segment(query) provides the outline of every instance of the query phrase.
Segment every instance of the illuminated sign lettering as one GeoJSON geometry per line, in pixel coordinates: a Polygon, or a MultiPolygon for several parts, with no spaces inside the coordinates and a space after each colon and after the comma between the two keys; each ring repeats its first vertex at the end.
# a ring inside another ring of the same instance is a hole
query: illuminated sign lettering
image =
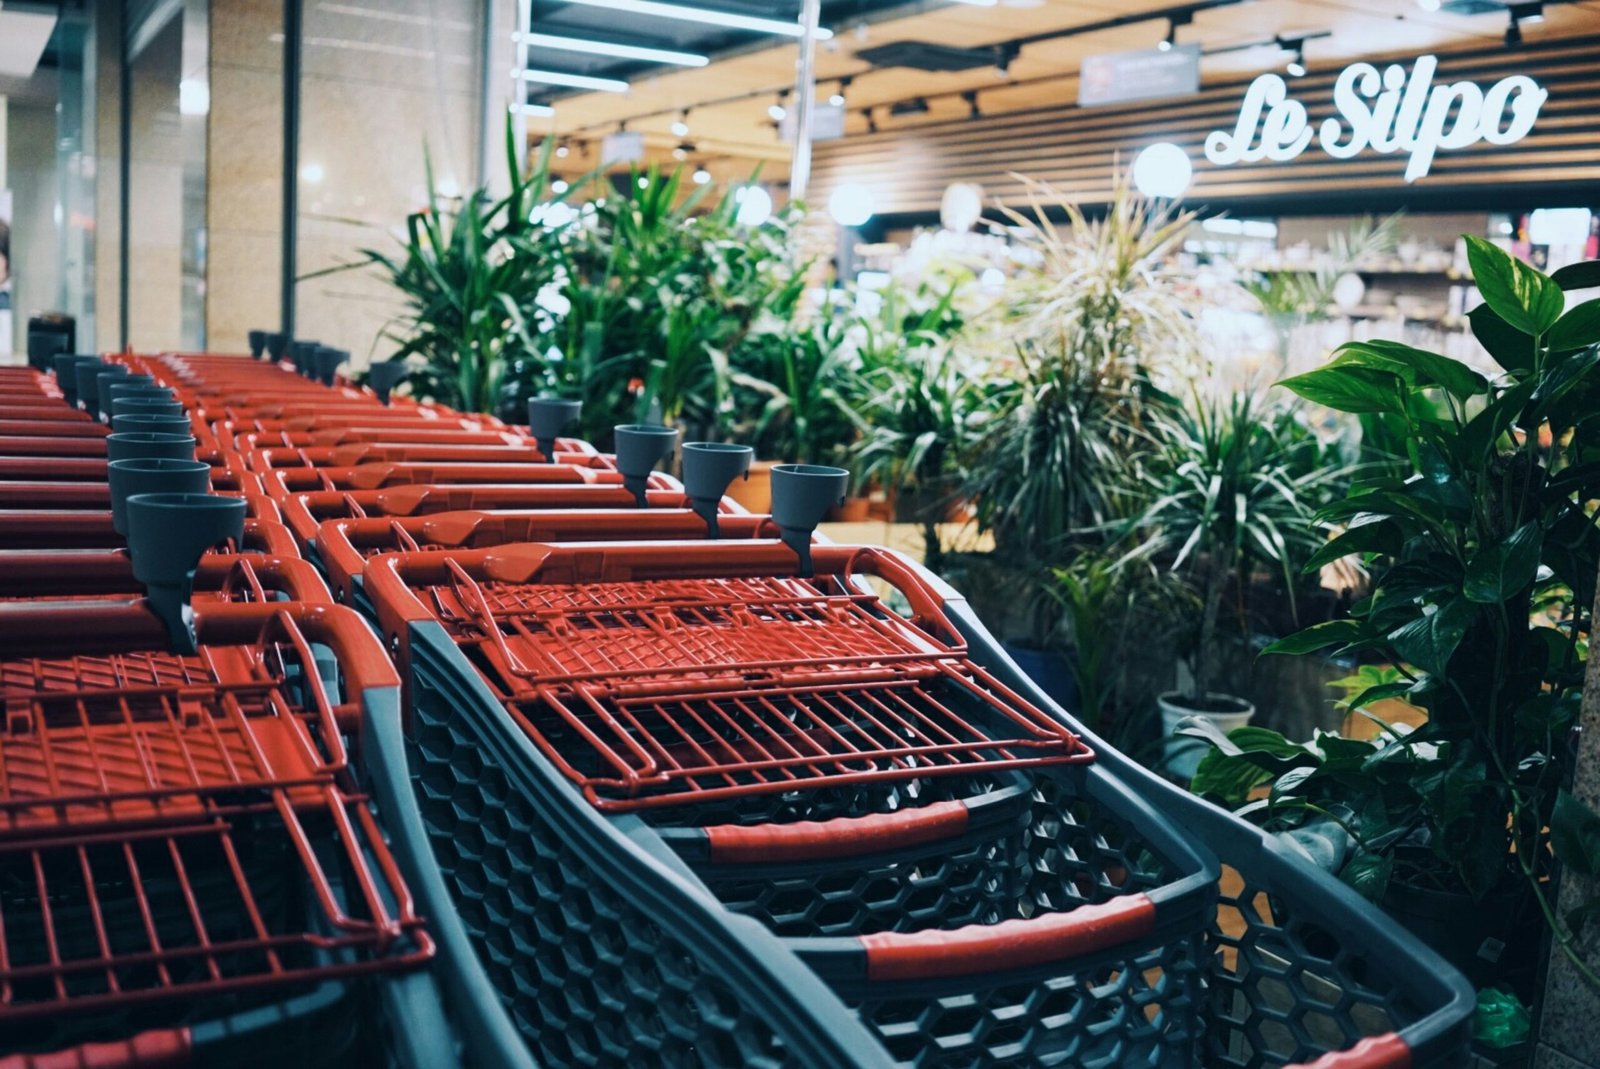
{"type": "Polygon", "coordinates": [[[1341,72],[1334,86],[1334,103],[1338,116],[1325,118],[1315,131],[1305,105],[1289,97],[1289,85],[1278,74],[1261,74],[1248,89],[1233,131],[1213,131],[1204,142],[1207,159],[1220,166],[1269,160],[1283,162],[1296,158],[1316,139],[1325,153],[1336,159],[1349,159],[1368,149],[1381,154],[1408,153],[1405,181],[1409,184],[1427,175],[1438,151],[1464,149],[1481,141],[1502,146],[1513,144],[1529,134],[1549,93],[1524,74],[1504,78],[1486,90],[1470,81],[1434,85],[1437,58],[1423,55],[1409,73],[1402,64],[1391,65],[1382,72],[1369,63],[1355,63],[1341,72]]]}

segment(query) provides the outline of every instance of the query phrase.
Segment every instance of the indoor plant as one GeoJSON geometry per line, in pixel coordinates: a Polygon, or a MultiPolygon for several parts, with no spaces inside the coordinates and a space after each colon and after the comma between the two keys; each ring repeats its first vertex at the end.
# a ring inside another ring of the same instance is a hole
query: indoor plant
{"type": "Polygon", "coordinates": [[[1427,723],[1412,731],[1386,727],[1370,744],[1324,734],[1302,745],[1254,728],[1230,735],[1202,762],[1193,787],[1275,828],[1331,819],[1345,829],[1354,845],[1340,875],[1374,900],[1382,901],[1465,969],[1487,934],[1512,947],[1538,945],[1522,916],[1543,917],[1559,947],[1592,984],[1600,978],[1572,947],[1572,931],[1594,913],[1594,902],[1557,917],[1545,887],[1551,857],[1583,874],[1600,872],[1600,817],[1567,792],[1600,555],[1594,505],[1600,486],[1600,300],[1569,307],[1563,290],[1600,285],[1600,263],[1577,264],[1548,277],[1488,242],[1468,236],[1471,269],[1485,302],[1470,315],[1473,333],[1501,370],[1491,378],[1446,357],[1394,343],[1350,343],[1326,366],[1283,383],[1302,397],[1344,412],[1386,414],[1406,424],[1408,474],[1369,477],[1321,516],[1346,528],[1305,566],[1360,553],[1374,572],[1373,592],[1345,617],[1318,625],[1276,644],[1269,652],[1302,654],[1331,649],[1392,662],[1397,678],[1376,683],[1350,701],[1354,710],[1400,694],[1427,713],[1427,723]],[[1419,920],[1414,904],[1426,896],[1436,916],[1419,920]]]}
{"type": "MultiPolygon", "coordinates": [[[[1167,734],[1171,735],[1185,715],[1204,716],[1230,727],[1248,722],[1255,709],[1247,700],[1228,690],[1222,646],[1248,638],[1245,598],[1253,577],[1262,573],[1282,582],[1278,589],[1293,606],[1299,569],[1324,541],[1323,530],[1313,518],[1318,508],[1341,492],[1350,472],[1299,423],[1296,411],[1240,393],[1222,399],[1197,398],[1184,410],[1153,415],[1147,449],[1138,462],[1130,495],[1145,502],[1126,527],[1141,540],[1141,552],[1187,580],[1199,607],[1193,625],[1188,686],[1159,697],[1167,734]],[[1225,614],[1224,597],[1231,597],[1233,609],[1225,614]]],[[[1177,775],[1191,774],[1204,749],[1185,739],[1169,742],[1166,767],[1177,775]]]]}

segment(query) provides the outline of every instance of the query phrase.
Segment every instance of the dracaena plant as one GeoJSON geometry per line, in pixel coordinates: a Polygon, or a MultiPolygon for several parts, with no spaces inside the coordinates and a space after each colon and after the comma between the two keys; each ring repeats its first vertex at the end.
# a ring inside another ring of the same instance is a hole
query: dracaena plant
{"type": "Polygon", "coordinates": [[[1401,698],[1426,712],[1426,725],[1410,731],[1385,724],[1370,743],[1324,734],[1303,745],[1257,727],[1234,733],[1202,762],[1194,787],[1279,828],[1330,817],[1342,823],[1357,845],[1342,875],[1376,900],[1391,882],[1466,892],[1476,899],[1520,889],[1537,903],[1562,949],[1592,984],[1600,980],[1573,949],[1572,932],[1593,907],[1558,918],[1542,884],[1551,856],[1584,875],[1600,873],[1600,818],[1568,791],[1600,554],[1595,503],[1600,492],[1600,301],[1569,302],[1564,291],[1600,285],[1600,263],[1578,264],[1547,276],[1488,242],[1468,237],[1470,264],[1485,303],[1470,315],[1472,331],[1499,369],[1489,376],[1445,356],[1383,341],[1346,344],[1327,365],[1281,384],[1308,400],[1348,413],[1381,415],[1404,424],[1407,474],[1368,477],[1321,517],[1343,528],[1306,567],[1359,553],[1373,572],[1372,592],[1343,618],[1317,625],[1276,644],[1269,652],[1303,654],[1330,649],[1392,666],[1348,702],[1359,713],[1382,698],[1401,698]]]}

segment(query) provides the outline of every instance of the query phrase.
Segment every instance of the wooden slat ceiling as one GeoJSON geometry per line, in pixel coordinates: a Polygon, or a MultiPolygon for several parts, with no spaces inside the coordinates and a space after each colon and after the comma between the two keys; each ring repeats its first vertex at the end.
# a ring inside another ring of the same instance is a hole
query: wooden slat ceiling
{"type": "MultiPolygon", "coordinates": [[[[1072,103],[1077,93],[1076,72],[1087,54],[1153,47],[1166,35],[1166,21],[1151,21],[1029,45],[1011,64],[1006,77],[990,66],[960,73],[930,73],[902,68],[872,69],[857,52],[899,41],[922,41],[961,47],[982,47],[1033,34],[1047,33],[1127,15],[1171,9],[1175,0],[1024,0],[1034,6],[977,7],[924,0],[922,12],[887,21],[844,27],[817,51],[819,94],[825,100],[840,78],[850,77],[848,134],[868,132],[861,110],[871,106],[881,132],[945,121],[968,115],[968,106],[957,95],[931,98],[928,113],[890,118],[887,106],[898,101],[976,89],[985,116],[1072,103]]],[[[699,68],[663,73],[637,80],[627,94],[588,93],[560,100],[555,119],[530,119],[530,136],[567,136],[577,148],[566,166],[575,173],[593,166],[595,156],[582,150],[621,123],[644,133],[653,158],[670,162],[672,121],[687,107],[694,161],[706,164],[719,179],[744,174],[758,161],[767,161],[767,175],[781,173],[790,149],[779,140],[766,111],[780,89],[792,83],[797,45],[788,42],[699,68]],[[730,103],[704,103],[747,94],[757,95],[730,103]]],[[[1308,32],[1329,32],[1304,46],[1311,74],[1330,73],[1354,59],[1377,55],[1498,47],[1508,22],[1503,12],[1471,16],[1425,11],[1413,0],[1248,0],[1240,4],[1197,13],[1192,24],[1179,29],[1178,41],[1218,50],[1308,32]]],[[[1522,28],[1527,43],[1600,33],[1600,0],[1546,5],[1544,22],[1522,28]]],[[[1282,66],[1287,56],[1271,46],[1207,55],[1201,65],[1205,84],[1224,83],[1282,66]]]]}

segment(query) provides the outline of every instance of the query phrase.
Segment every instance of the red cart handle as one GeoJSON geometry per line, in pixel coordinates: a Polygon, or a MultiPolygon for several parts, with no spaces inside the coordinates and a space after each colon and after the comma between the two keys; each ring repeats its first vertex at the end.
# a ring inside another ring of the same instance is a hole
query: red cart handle
{"type": "Polygon", "coordinates": [[[825,821],[806,821],[777,825],[718,825],[704,828],[712,864],[746,864],[833,859],[890,851],[946,840],[963,834],[968,826],[969,809],[962,801],[945,801],[910,810],[825,821]]]}
{"type": "Polygon", "coordinates": [[[33,1055],[15,1054],[0,1056],[0,1069],[183,1069],[191,1063],[192,1040],[188,1029],[172,1029],[139,1033],[126,1040],[107,1042],[94,1042],[54,1052],[33,1055]]]}
{"type": "Polygon", "coordinates": [[[1117,946],[1152,933],[1157,919],[1154,901],[1142,893],[1029,919],[1016,919],[989,925],[974,924],[951,930],[935,930],[906,933],[883,932],[858,937],[867,959],[867,978],[873,981],[902,981],[1019,969],[1080,956],[1117,946]]]}
{"type": "Polygon", "coordinates": [[[1285,1069],[1409,1069],[1412,1063],[1411,1052],[1404,1040],[1398,1034],[1388,1033],[1363,1039],[1346,1050],[1326,1053],[1313,1062],[1286,1066],[1285,1069]]]}

